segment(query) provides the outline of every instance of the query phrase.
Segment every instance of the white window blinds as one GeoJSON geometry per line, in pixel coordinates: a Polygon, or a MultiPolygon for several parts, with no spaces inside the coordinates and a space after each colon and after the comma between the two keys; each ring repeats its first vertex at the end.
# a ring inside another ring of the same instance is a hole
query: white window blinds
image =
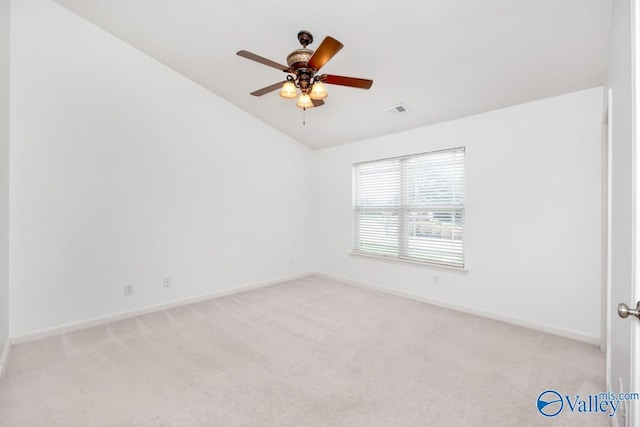
{"type": "Polygon", "coordinates": [[[354,252],[358,253],[384,256],[464,268],[464,147],[448,150],[357,164],[353,165],[354,252]]]}

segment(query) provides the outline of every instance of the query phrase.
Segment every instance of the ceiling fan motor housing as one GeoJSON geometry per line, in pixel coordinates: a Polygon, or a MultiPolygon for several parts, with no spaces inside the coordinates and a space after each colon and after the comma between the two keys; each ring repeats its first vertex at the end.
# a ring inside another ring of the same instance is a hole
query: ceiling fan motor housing
{"type": "Polygon", "coordinates": [[[287,63],[290,69],[294,71],[300,68],[306,68],[308,60],[313,55],[314,51],[306,48],[300,48],[302,49],[297,49],[290,53],[287,57],[287,63]]]}
{"type": "Polygon", "coordinates": [[[302,92],[305,93],[311,88],[315,70],[308,68],[307,64],[309,59],[313,55],[314,51],[306,48],[300,48],[302,49],[297,49],[290,53],[287,58],[287,62],[290,72],[296,75],[296,82],[302,92]]]}

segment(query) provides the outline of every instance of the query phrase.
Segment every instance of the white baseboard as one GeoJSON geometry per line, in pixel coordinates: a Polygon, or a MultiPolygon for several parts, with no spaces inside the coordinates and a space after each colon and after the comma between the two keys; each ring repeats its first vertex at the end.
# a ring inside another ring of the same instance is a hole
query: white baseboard
{"type": "Polygon", "coordinates": [[[4,345],[0,354],[0,380],[2,377],[5,369],[9,354],[11,346],[11,341],[8,337],[4,345]]]}
{"type": "Polygon", "coordinates": [[[293,280],[309,276],[314,273],[311,272],[301,274],[283,277],[263,282],[259,282],[225,290],[182,299],[168,303],[150,306],[130,311],[117,313],[110,315],[78,322],[74,322],[40,330],[11,338],[11,344],[18,344],[52,336],[71,332],[82,329],[155,312],[173,308],[215,298],[259,288],[286,281],[293,280]]]}
{"type": "Polygon", "coordinates": [[[594,345],[600,345],[601,342],[600,337],[592,336],[575,331],[556,327],[523,319],[512,317],[475,308],[451,303],[441,300],[421,296],[410,293],[387,288],[366,283],[334,275],[316,272],[317,276],[379,291],[394,295],[419,301],[434,305],[483,317],[539,331],[572,339],[594,345]]]}

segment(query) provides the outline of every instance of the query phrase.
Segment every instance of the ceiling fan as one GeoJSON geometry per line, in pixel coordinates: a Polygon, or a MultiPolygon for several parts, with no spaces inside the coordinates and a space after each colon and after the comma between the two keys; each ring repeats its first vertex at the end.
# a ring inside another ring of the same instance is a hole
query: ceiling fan
{"type": "Polygon", "coordinates": [[[298,39],[302,47],[291,52],[287,57],[287,66],[285,66],[245,50],[238,51],[237,55],[280,70],[288,74],[285,80],[252,92],[252,96],[261,96],[281,88],[280,96],[286,98],[298,98],[297,106],[304,109],[325,104],[323,100],[328,95],[322,83],[346,86],[364,89],[368,89],[372,86],[373,80],[325,74],[317,74],[319,69],[325,65],[335,54],[343,48],[343,44],[328,35],[314,52],[306,47],[313,42],[313,35],[305,30],[298,32],[298,39]]]}

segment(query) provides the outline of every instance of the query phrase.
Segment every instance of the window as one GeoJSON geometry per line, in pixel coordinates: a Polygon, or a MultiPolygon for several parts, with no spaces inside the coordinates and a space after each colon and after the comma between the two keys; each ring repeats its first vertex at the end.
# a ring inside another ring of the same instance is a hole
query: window
{"type": "Polygon", "coordinates": [[[355,164],[353,170],[354,253],[382,256],[454,267],[464,268],[464,147],[448,150],[355,164]]]}

